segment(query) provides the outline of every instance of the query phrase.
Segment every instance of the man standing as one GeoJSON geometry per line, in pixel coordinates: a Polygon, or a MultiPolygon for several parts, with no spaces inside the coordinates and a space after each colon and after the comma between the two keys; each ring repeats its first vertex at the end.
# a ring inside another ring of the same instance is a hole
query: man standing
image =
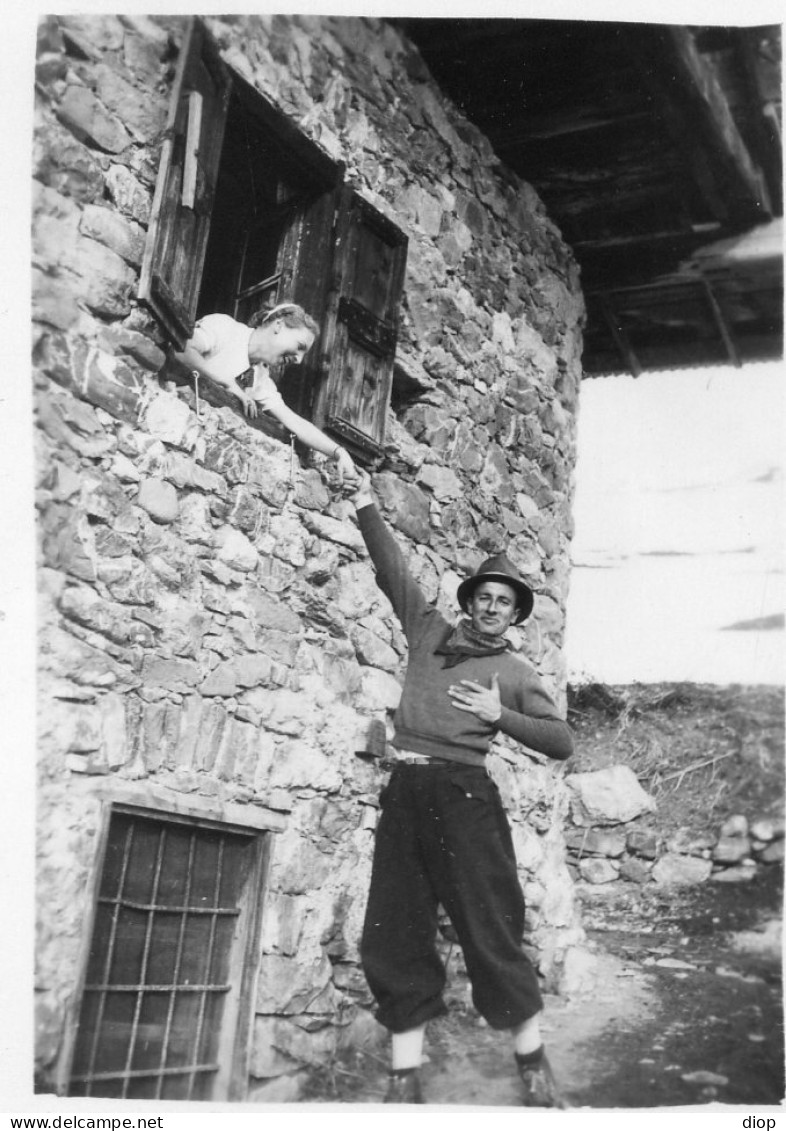
{"type": "Polygon", "coordinates": [[[492,557],[458,587],[458,601],[466,617],[454,628],[423,596],[373,501],[369,475],[361,472],[361,485],[353,497],[360,527],[381,588],[390,601],[408,640],[408,666],[401,699],[393,720],[397,762],[381,795],[371,883],[361,946],[363,969],[378,1006],[377,1019],[392,1033],[392,1062],[386,1102],[424,1103],[419,1075],[426,1021],[444,1013],[445,972],[435,946],[438,904],[446,909],[462,947],[475,1006],[493,1029],[510,1030],[525,1106],[562,1107],[538,1030],[542,1001],[535,972],[522,949],[524,907],[509,825],[497,788],[485,770],[485,757],[497,730],[555,759],[566,759],[573,750],[572,735],[531,666],[513,653],[504,634],[511,625],[523,622],[533,609],[533,593],[504,554],[492,557]]]}

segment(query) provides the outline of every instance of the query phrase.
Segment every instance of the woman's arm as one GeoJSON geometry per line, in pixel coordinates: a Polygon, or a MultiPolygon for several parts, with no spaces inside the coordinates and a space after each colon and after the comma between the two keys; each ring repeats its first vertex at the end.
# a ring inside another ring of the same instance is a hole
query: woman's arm
{"type": "Polygon", "coordinates": [[[304,444],[316,451],[334,458],[336,462],[339,478],[342,483],[345,477],[352,481],[359,479],[359,474],[350,456],[343,448],[314,425],[300,416],[283,403],[274,403],[268,410],[304,444]]]}

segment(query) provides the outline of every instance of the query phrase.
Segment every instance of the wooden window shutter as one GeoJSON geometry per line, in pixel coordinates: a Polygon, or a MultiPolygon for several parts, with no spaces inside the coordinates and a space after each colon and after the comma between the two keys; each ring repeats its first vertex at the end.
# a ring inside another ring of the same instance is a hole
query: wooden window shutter
{"type": "Polygon", "coordinates": [[[324,344],[328,335],[329,320],[326,316],[330,289],[336,216],[341,190],[336,188],[313,197],[301,209],[284,242],[279,299],[297,303],[320,323],[320,335],[302,363],[287,370],[281,389],[287,403],[297,412],[312,420],[317,393],[325,383],[328,372],[324,344]]]}
{"type": "Polygon", "coordinates": [[[398,324],[398,313],[406,262],[407,238],[398,227],[346,186],[342,191],[337,224],[328,312],[322,338],[324,373],[315,406],[315,422],[332,432],[355,455],[377,458],[383,454],[386,414],[390,397],[398,324]]]}
{"type": "Polygon", "coordinates": [[[179,349],[183,347],[193,330],[231,86],[230,73],[220,58],[217,47],[201,21],[191,17],[181,51],[164,140],[140,280],[139,296],[156,314],[179,349]]]}

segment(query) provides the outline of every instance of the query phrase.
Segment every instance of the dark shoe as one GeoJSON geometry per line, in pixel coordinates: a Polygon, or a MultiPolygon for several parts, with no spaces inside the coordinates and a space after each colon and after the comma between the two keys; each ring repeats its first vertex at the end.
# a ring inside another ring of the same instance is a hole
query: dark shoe
{"type": "Polygon", "coordinates": [[[516,1057],[518,1072],[523,1085],[523,1095],[522,1104],[529,1107],[567,1109],[568,1105],[560,1095],[555,1079],[546,1055],[544,1053],[535,1063],[522,1063],[520,1059],[516,1057]]]}
{"type": "Polygon", "coordinates": [[[419,1073],[417,1069],[401,1073],[390,1072],[388,1088],[383,1103],[420,1104],[425,1103],[422,1093],[419,1073]]]}

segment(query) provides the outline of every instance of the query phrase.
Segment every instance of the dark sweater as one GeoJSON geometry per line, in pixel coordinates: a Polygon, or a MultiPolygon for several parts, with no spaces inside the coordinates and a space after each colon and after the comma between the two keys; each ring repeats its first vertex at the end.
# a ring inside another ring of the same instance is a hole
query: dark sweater
{"type": "Polygon", "coordinates": [[[445,656],[434,654],[451,630],[451,625],[433,606],[429,605],[410,573],[398,546],[374,505],[368,505],[357,510],[359,525],[377,575],[377,583],[390,601],[407,638],[409,653],[407,671],[400,704],[394,716],[394,745],[401,749],[472,765],[482,765],[495,733],[500,731],[533,750],[559,760],[567,759],[573,751],[572,733],[529,663],[511,652],[462,659],[456,666],[444,667],[445,656]],[[503,714],[494,725],[454,706],[446,689],[465,678],[490,688],[493,674],[498,673],[503,714]]]}

